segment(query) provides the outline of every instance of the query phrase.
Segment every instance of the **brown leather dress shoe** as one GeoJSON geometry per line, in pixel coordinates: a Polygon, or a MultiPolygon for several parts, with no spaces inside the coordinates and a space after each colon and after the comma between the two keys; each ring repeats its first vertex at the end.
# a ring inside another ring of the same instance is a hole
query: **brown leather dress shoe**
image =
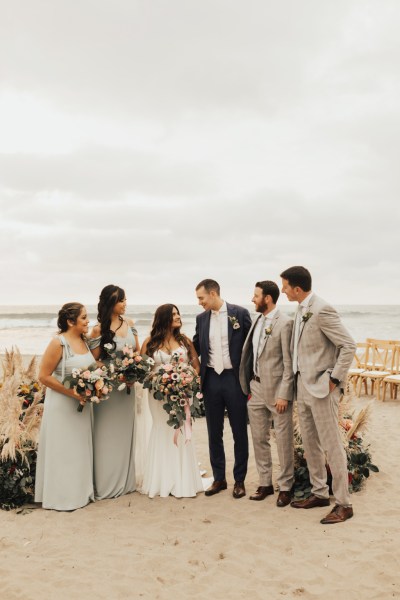
{"type": "Polygon", "coordinates": [[[205,492],[205,496],[211,496],[216,494],[223,490],[227,490],[227,484],[226,480],[218,481],[214,480],[210,488],[208,488],[205,492]]]}
{"type": "Polygon", "coordinates": [[[335,505],[331,512],[324,518],[319,522],[322,524],[333,524],[343,522],[352,517],[353,517],[353,510],[351,506],[347,507],[339,505],[335,505]]]}
{"type": "Polygon", "coordinates": [[[330,502],[330,498],[321,498],[316,496],[312,494],[308,498],[304,500],[294,501],[291,502],[291,506],[294,508],[298,508],[309,509],[316,507],[320,507],[329,506],[330,502]]]}
{"type": "Polygon", "coordinates": [[[274,494],[274,490],[272,485],[268,486],[259,486],[254,494],[250,496],[250,500],[260,501],[265,499],[268,495],[272,495],[274,494]]]}
{"type": "Polygon", "coordinates": [[[284,507],[288,505],[291,501],[291,492],[289,491],[280,491],[276,503],[278,507],[284,507]]]}
{"type": "Polygon", "coordinates": [[[245,496],[246,492],[244,482],[241,482],[235,481],[232,496],[237,499],[245,496]]]}

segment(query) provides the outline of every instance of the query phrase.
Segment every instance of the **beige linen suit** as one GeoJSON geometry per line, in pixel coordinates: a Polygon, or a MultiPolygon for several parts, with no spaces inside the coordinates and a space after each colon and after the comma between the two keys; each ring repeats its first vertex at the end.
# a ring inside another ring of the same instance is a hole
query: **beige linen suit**
{"type": "MultiPolygon", "coordinates": [[[[347,460],[339,430],[338,419],[338,410],[340,390],[345,384],[347,373],[354,356],[356,344],[342,323],[335,309],[328,304],[324,300],[313,294],[307,307],[306,314],[309,318],[301,323],[297,347],[298,359],[297,393],[298,411],[303,443],[312,485],[312,494],[322,498],[329,498],[329,489],[326,481],[325,452],[333,476],[332,486],[337,504],[345,506],[350,504],[348,485],[347,460]],[[330,394],[329,389],[329,378],[339,379],[340,383],[330,394]]],[[[293,353],[294,336],[293,334],[291,348],[293,353]]],[[[295,321],[293,332],[296,326],[295,321]]]]}
{"type": "Polygon", "coordinates": [[[258,365],[260,382],[253,379],[253,334],[258,321],[262,315],[255,320],[244,344],[239,374],[243,392],[247,394],[251,393],[251,397],[248,403],[248,411],[257,469],[259,474],[259,486],[272,486],[272,462],[270,442],[270,431],[273,420],[274,425],[280,468],[280,473],[277,480],[280,491],[290,491],[293,484],[294,470],[293,430],[292,412],[293,388],[294,379],[290,347],[293,321],[278,309],[271,323],[272,332],[268,336],[262,330],[260,342],[258,365]],[[285,413],[279,414],[274,405],[278,397],[289,401],[288,407],[285,413]]]}

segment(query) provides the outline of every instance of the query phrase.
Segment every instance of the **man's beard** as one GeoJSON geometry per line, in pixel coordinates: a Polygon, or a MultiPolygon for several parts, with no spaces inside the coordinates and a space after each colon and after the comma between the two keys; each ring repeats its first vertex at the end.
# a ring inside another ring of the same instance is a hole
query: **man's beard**
{"type": "Polygon", "coordinates": [[[262,303],[256,307],[256,312],[260,313],[264,313],[268,308],[268,305],[266,303],[262,303]]]}

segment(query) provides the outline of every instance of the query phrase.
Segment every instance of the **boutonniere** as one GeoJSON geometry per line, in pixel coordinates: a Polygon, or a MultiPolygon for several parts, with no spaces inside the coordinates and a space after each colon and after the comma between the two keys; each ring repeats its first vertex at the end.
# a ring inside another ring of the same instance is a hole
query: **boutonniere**
{"type": "Polygon", "coordinates": [[[229,316],[228,314],[228,319],[229,319],[234,330],[240,329],[240,324],[238,320],[235,316],[229,316]]]}
{"type": "Polygon", "coordinates": [[[302,322],[305,323],[312,317],[313,313],[309,311],[303,315],[302,318],[302,322]]]}
{"type": "Polygon", "coordinates": [[[267,337],[271,335],[273,328],[274,327],[270,326],[266,328],[265,329],[265,336],[267,337]]]}

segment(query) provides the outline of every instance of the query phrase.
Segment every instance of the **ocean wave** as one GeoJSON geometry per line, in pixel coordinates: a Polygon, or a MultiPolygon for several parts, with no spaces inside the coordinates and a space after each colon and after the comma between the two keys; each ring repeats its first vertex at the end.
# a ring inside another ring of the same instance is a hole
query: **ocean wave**
{"type": "Polygon", "coordinates": [[[34,328],[51,327],[56,328],[57,324],[57,319],[53,316],[49,316],[46,318],[39,318],[35,316],[29,315],[29,317],[21,318],[21,314],[16,316],[7,316],[7,318],[0,318],[0,329],[14,329],[34,327],[34,328]]]}

